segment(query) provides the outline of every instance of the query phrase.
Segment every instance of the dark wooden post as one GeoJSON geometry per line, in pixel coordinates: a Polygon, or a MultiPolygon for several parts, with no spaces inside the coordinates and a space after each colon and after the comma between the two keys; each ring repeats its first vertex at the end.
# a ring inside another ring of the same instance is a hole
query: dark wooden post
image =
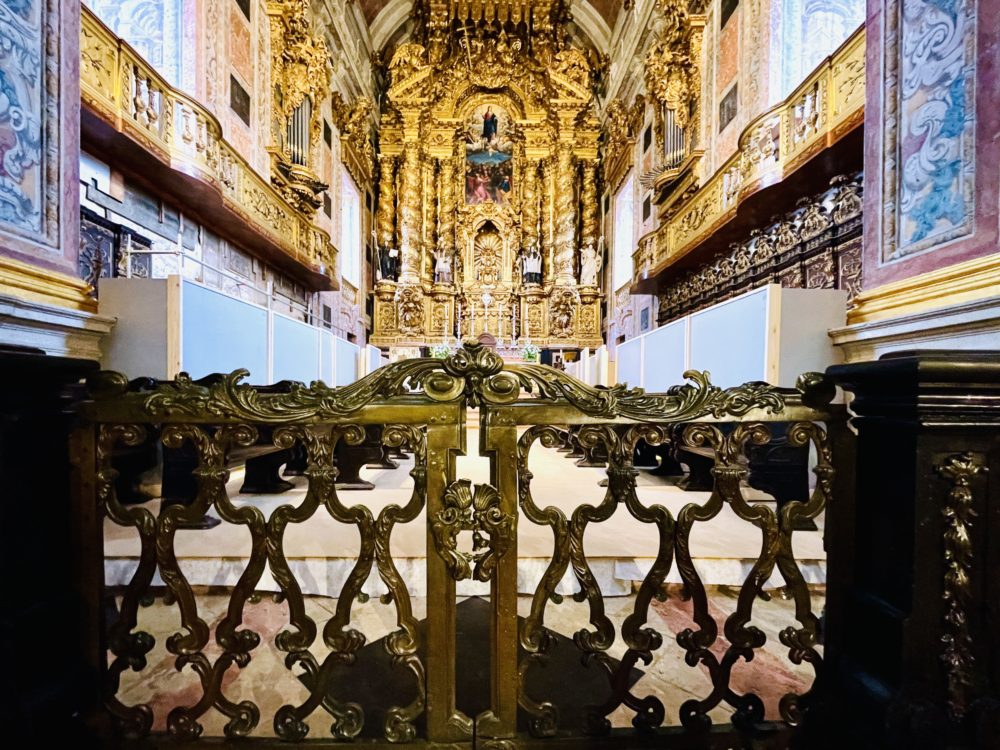
{"type": "Polygon", "coordinates": [[[827,532],[829,584],[826,651],[831,686],[842,703],[839,715],[849,717],[883,748],[995,747],[1000,726],[1000,505],[1000,352],[918,351],[885,356],[880,361],[832,367],[827,373],[852,396],[853,426],[857,431],[857,460],[853,491],[840,492],[829,512],[827,532]]]}
{"type": "Polygon", "coordinates": [[[0,655],[6,670],[2,712],[8,741],[17,746],[51,743],[83,747],[90,740],[82,718],[100,704],[103,655],[100,627],[103,581],[101,517],[93,490],[94,458],[92,432],[74,442],[74,458],[78,465],[78,495],[71,495],[69,437],[72,428],[74,389],[81,379],[97,369],[97,362],[0,349],[0,475],[3,479],[0,507],[0,565],[5,573],[5,601],[0,618],[0,655]],[[82,498],[88,502],[74,506],[82,498]]]}

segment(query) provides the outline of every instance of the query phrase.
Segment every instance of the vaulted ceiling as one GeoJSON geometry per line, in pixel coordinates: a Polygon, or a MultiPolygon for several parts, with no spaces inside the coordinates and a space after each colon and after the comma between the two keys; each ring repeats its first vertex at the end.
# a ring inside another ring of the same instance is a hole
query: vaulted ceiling
{"type": "MultiPolygon", "coordinates": [[[[607,24],[602,34],[597,34],[595,29],[588,29],[588,34],[597,47],[603,47],[601,41],[606,42],[610,32],[614,27],[617,17],[623,6],[623,0],[572,0],[571,6],[575,11],[574,16],[579,24],[592,27],[583,16],[588,16],[592,19],[600,18],[596,25],[607,24]],[[605,37],[600,39],[594,37],[605,37]]],[[[376,20],[383,11],[391,14],[396,21],[405,22],[409,13],[402,13],[402,5],[412,9],[413,0],[356,0],[359,5],[370,28],[376,25],[376,20]]],[[[384,39],[388,30],[383,28],[380,36],[384,39]]]]}
{"type": "MultiPolygon", "coordinates": [[[[617,15],[623,4],[623,0],[581,0],[592,6],[604,20],[608,24],[609,28],[613,28],[617,15]]],[[[359,0],[362,10],[369,25],[384,7],[389,4],[391,0],[359,0]]]]}

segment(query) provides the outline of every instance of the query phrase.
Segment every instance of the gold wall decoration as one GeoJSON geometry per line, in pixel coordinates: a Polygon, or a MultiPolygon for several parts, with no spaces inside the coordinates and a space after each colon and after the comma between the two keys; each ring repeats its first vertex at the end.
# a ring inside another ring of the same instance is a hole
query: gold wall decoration
{"type": "Polygon", "coordinates": [[[620,99],[612,99],[606,108],[604,158],[603,165],[604,179],[610,191],[615,193],[634,162],[634,147],[645,113],[646,101],[644,95],[638,95],[629,106],[620,99]]]}
{"type": "Polygon", "coordinates": [[[968,452],[949,456],[941,463],[934,466],[935,472],[952,485],[941,510],[945,524],[944,539],[944,574],[942,597],[944,605],[944,624],[943,649],[940,658],[947,672],[949,716],[955,721],[962,721],[970,707],[970,693],[974,685],[976,668],[973,652],[973,639],[968,625],[969,611],[973,604],[973,588],[970,579],[972,560],[971,528],[975,517],[974,498],[971,487],[976,476],[987,471],[981,456],[968,452]]]}
{"type": "Polygon", "coordinates": [[[221,194],[225,207],[237,214],[260,234],[306,268],[326,274],[335,273],[337,250],[327,233],[312,224],[312,210],[303,211],[264,179],[223,137],[221,124],[203,105],[170,85],[141,56],[100,21],[88,7],[81,6],[80,67],[81,99],[85,107],[167,165],[215,187],[221,194]],[[143,98],[133,96],[134,91],[146,92],[143,98]]]}
{"type": "Polygon", "coordinates": [[[330,79],[330,57],[324,38],[312,33],[312,13],[309,0],[273,0],[266,5],[270,21],[270,32],[272,92],[272,182],[290,202],[306,213],[315,212],[322,203],[321,193],[328,187],[317,178],[318,150],[322,126],[320,103],[328,96],[330,79]],[[301,136],[307,143],[304,154],[295,157],[288,136],[288,127],[297,110],[304,105],[308,107],[307,121],[302,126],[308,131],[301,136]]]}
{"type": "Polygon", "coordinates": [[[652,277],[679,260],[735,215],[738,205],[746,198],[766,186],[779,181],[862,123],[864,110],[864,86],[858,83],[864,79],[865,33],[863,27],[853,35],[786,99],[753,120],[741,134],[737,151],[719,170],[698,188],[685,193],[682,200],[671,204],[669,215],[661,213],[661,222],[654,232],[641,239],[633,258],[633,275],[636,282],[652,277]]]}
{"type": "MultiPolygon", "coordinates": [[[[379,122],[380,175],[377,241],[380,249],[397,248],[402,259],[398,287],[420,291],[429,304],[419,332],[395,316],[376,314],[372,343],[386,348],[436,343],[462,335],[492,334],[509,356],[527,340],[548,346],[553,319],[559,321],[558,346],[569,348],[601,345],[599,302],[595,303],[584,327],[577,323],[582,300],[578,272],[581,248],[598,243],[598,126],[593,95],[594,74],[585,52],[569,43],[565,34],[567,5],[559,0],[542,0],[530,3],[490,0],[473,4],[443,0],[417,0],[412,40],[397,47],[387,65],[387,90],[379,122]],[[526,256],[538,252],[541,281],[525,282],[526,256]],[[506,27],[492,22],[507,17],[521,19],[506,27]]],[[[388,290],[397,282],[386,280],[381,283],[388,290]]],[[[377,302],[387,296],[376,289],[377,302]]]]}
{"type": "Polygon", "coordinates": [[[644,72],[645,87],[654,111],[655,141],[663,146],[655,150],[656,158],[653,170],[642,176],[644,186],[657,188],[664,187],[694,168],[702,153],[697,147],[701,125],[701,78],[700,63],[705,16],[698,13],[698,8],[676,0],[657,3],[660,32],[646,54],[644,72]]]}
{"type": "Polygon", "coordinates": [[[332,114],[334,122],[340,132],[342,161],[358,186],[366,186],[372,183],[375,161],[375,152],[371,139],[374,107],[372,100],[366,96],[359,97],[349,106],[337,91],[333,93],[331,104],[332,114]]]}

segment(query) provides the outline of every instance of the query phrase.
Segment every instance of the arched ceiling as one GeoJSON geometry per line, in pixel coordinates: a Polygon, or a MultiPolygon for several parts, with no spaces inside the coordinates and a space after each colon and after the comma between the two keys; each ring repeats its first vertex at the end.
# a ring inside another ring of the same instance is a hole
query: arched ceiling
{"type": "MultiPolygon", "coordinates": [[[[570,6],[576,26],[588,37],[591,45],[598,50],[606,52],[610,42],[610,35],[623,4],[623,0],[571,0],[570,6]]],[[[388,41],[394,37],[410,18],[414,0],[357,0],[370,30],[373,48],[379,49],[388,41]]]]}
{"type": "MultiPolygon", "coordinates": [[[[594,8],[601,17],[602,17],[609,28],[613,28],[617,15],[623,4],[623,0],[582,0],[594,8]]],[[[358,0],[366,20],[370,25],[379,13],[392,0],[358,0]]]]}

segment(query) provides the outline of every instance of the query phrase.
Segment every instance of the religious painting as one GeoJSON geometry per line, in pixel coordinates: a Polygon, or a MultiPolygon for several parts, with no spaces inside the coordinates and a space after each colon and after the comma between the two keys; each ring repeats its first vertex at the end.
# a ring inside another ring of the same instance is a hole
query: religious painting
{"type": "Polygon", "coordinates": [[[885,179],[891,193],[895,190],[897,222],[885,221],[884,261],[892,261],[968,235],[974,231],[975,181],[976,83],[975,76],[976,3],[971,0],[909,0],[898,3],[900,30],[898,49],[886,52],[896,70],[885,90],[886,102],[894,102],[893,115],[886,124],[885,179]]]}
{"type": "Polygon", "coordinates": [[[0,4],[0,31],[4,52],[0,60],[0,222],[25,232],[36,233],[42,230],[42,196],[44,181],[42,162],[42,123],[47,115],[43,110],[43,73],[45,69],[43,42],[43,3],[39,0],[19,0],[0,4]]]}
{"type": "Polygon", "coordinates": [[[472,205],[490,202],[505,204],[512,189],[512,160],[513,144],[510,138],[510,117],[503,108],[490,104],[484,104],[476,108],[467,121],[464,135],[466,151],[466,203],[472,205]]]}

